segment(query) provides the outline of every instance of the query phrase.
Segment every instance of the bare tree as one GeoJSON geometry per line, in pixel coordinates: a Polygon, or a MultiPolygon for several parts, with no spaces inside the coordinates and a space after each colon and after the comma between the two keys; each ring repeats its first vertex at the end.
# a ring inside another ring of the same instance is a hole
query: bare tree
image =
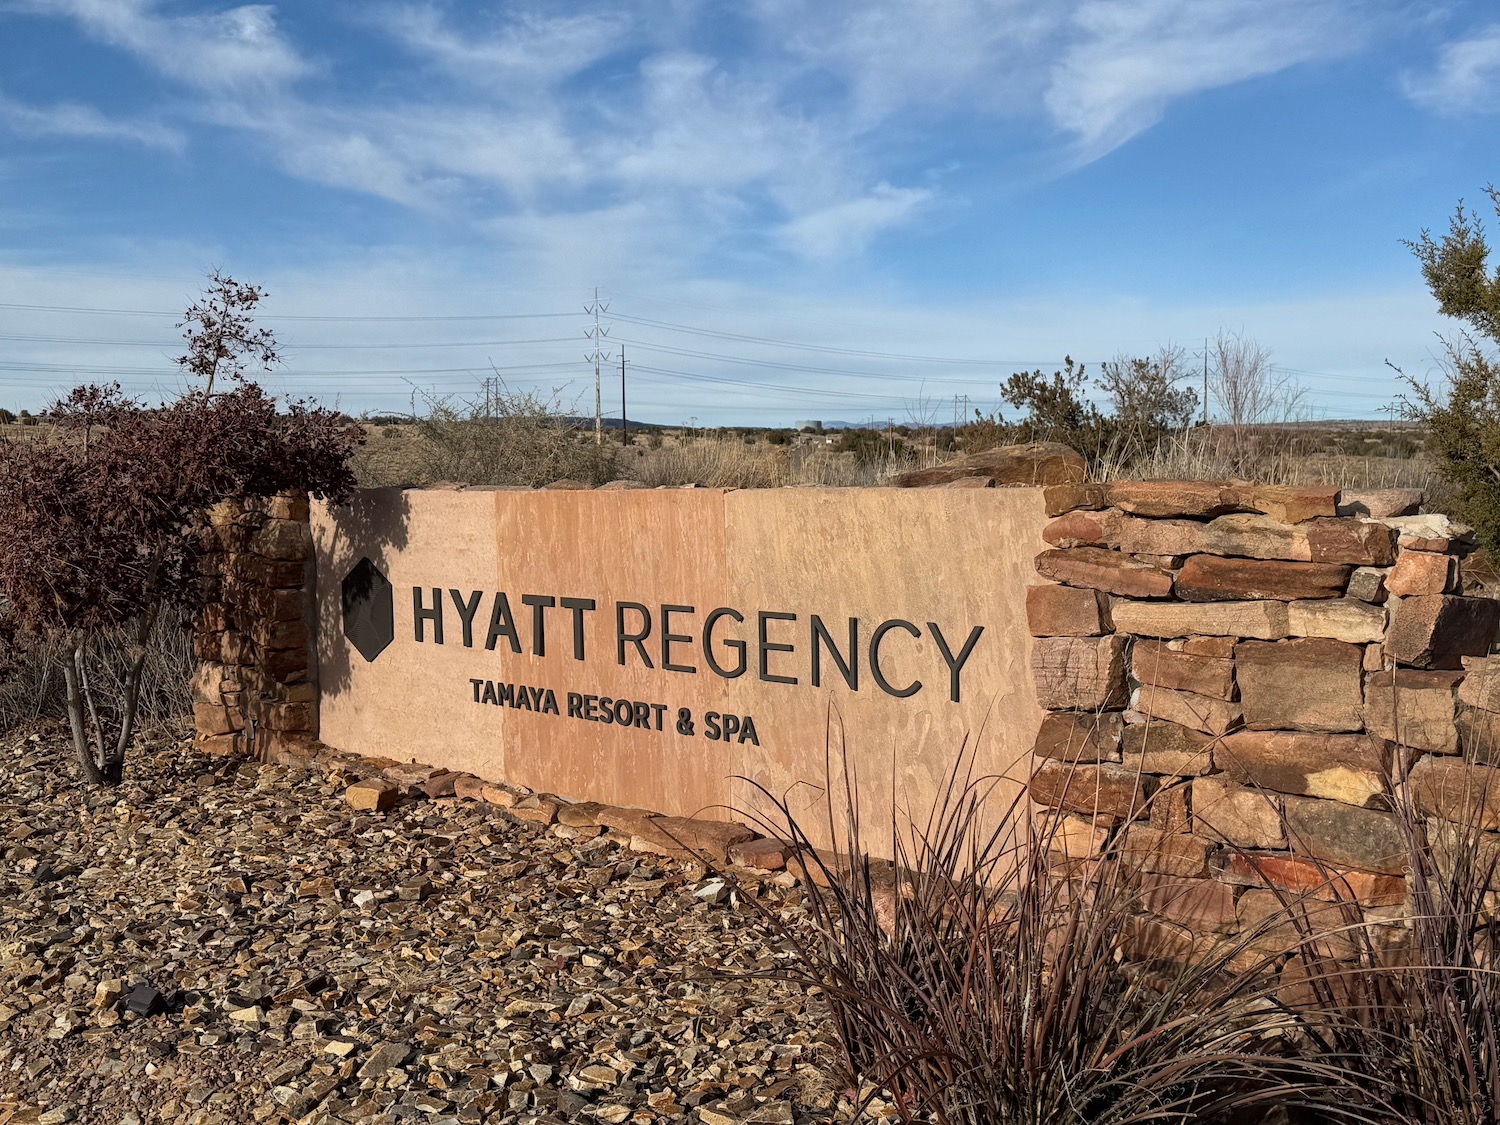
{"type": "Polygon", "coordinates": [[[1295,380],[1273,365],[1271,351],[1248,337],[1222,329],[1209,347],[1209,394],[1213,404],[1223,416],[1224,422],[1235,429],[1294,420],[1305,391],[1295,380]]]}
{"type": "Polygon", "coordinates": [[[1271,351],[1251,338],[1222,329],[1209,347],[1208,392],[1226,427],[1224,447],[1236,475],[1253,475],[1256,460],[1272,450],[1263,447],[1285,444],[1286,434],[1267,434],[1265,427],[1297,421],[1306,390],[1295,379],[1273,364],[1271,351]]]}

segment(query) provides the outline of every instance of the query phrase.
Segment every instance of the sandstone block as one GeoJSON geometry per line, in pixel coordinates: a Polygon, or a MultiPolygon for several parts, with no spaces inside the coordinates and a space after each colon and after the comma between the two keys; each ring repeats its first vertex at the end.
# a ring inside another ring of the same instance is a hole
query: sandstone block
{"type": "Polygon", "coordinates": [[[1387,622],[1387,613],[1384,608],[1351,598],[1336,598],[1331,600],[1299,601],[1288,603],[1288,630],[1294,636],[1324,638],[1358,644],[1378,642],[1383,638],[1387,622]]]}
{"type": "Polygon", "coordinates": [[[1142,903],[1148,911],[1201,933],[1207,931],[1221,932],[1233,929],[1237,922],[1234,887],[1213,879],[1189,879],[1173,875],[1147,874],[1142,877],[1142,903]]]}
{"type": "Polygon", "coordinates": [[[1340,494],[1337,514],[1341,516],[1355,516],[1379,519],[1416,514],[1425,499],[1425,493],[1418,489],[1393,488],[1389,489],[1344,489],[1340,494]]]}
{"type": "Polygon", "coordinates": [[[1111,630],[1107,596],[1097,590],[1051,584],[1030,586],[1027,590],[1027,614],[1029,630],[1032,636],[1096,636],[1111,630]]]}
{"type": "Polygon", "coordinates": [[[1468,598],[1446,595],[1418,595],[1401,599],[1395,608],[1385,640],[1386,654],[1399,663],[1419,668],[1459,668],[1463,656],[1480,657],[1488,654],[1500,622],[1500,601],[1484,598],[1468,598]]]}
{"type": "Polygon", "coordinates": [[[648,810],[630,807],[602,806],[597,813],[598,823],[623,835],[639,835],[650,830],[647,823],[657,815],[648,810]]]}
{"type": "Polygon", "coordinates": [[[1079,816],[1062,816],[1044,834],[1049,849],[1069,860],[1084,860],[1099,857],[1107,844],[1110,833],[1109,828],[1096,819],[1079,816]]]}
{"type": "Polygon", "coordinates": [[[267,729],[275,731],[285,731],[312,732],[318,729],[318,716],[316,707],[310,703],[275,702],[262,705],[261,724],[267,729]]]}
{"type": "Polygon", "coordinates": [[[1086,546],[1105,547],[1111,539],[1110,525],[1119,519],[1119,513],[1113,510],[1099,511],[1072,511],[1054,520],[1043,529],[1042,538],[1050,545],[1060,548],[1086,546]]]}
{"type": "Polygon", "coordinates": [[[1427,672],[1408,669],[1368,673],[1365,682],[1365,727],[1373,734],[1403,746],[1439,753],[1456,753],[1459,747],[1455,699],[1463,673],[1450,671],[1427,672]]]}
{"type": "Polygon", "coordinates": [[[1338,490],[1328,486],[1303,486],[1249,485],[1236,487],[1236,492],[1243,506],[1290,524],[1298,524],[1314,518],[1338,516],[1338,490]]]}
{"type": "Polygon", "coordinates": [[[256,653],[253,640],[244,633],[234,630],[230,630],[222,634],[220,644],[224,663],[231,665],[247,665],[255,663],[256,653]]]}
{"type": "Polygon", "coordinates": [[[1458,689],[1458,700],[1469,706],[1500,714],[1500,658],[1492,657],[1469,658],[1463,661],[1465,672],[1464,678],[1458,689]]]}
{"type": "Polygon", "coordinates": [[[1161,831],[1177,834],[1186,834],[1192,831],[1190,792],[1190,781],[1167,778],[1154,794],[1149,807],[1148,820],[1151,827],[1161,831]]]}
{"type": "Polygon", "coordinates": [[[1235,697],[1234,671],[1232,659],[1196,655],[1185,648],[1185,642],[1139,639],[1132,647],[1132,675],[1144,685],[1185,691],[1227,700],[1235,697]]]}
{"type": "Polygon", "coordinates": [[[1099,815],[1128,820],[1141,811],[1158,784],[1155,778],[1142,776],[1115,764],[1071,765],[1047,759],[1032,773],[1028,792],[1035,803],[1088,816],[1099,815]]]}
{"type": "Polygon", "coordinates": [[[1201,732],[1178,724],[1154,720],[1149,722],[1129,724],[1123,728],[1123,764],[1144,773],[1190,777],[1212,772],[1214,768],[1214,748],[1216,740],[1201,732]]]}
{"type": "Polygon", "coordinates": [[[213,663],[200,663],[195,669],[190,680],[191,696],[194,702],[217,704],[224,701],[224,697],[238,692],[240,688],[240,681],[231,669],[221,664],[213,663]]]}
{"type": "Polygon", "coordinates": [[[1188,655],[1221,660],[1232,660],[1235,642],[1234,638],[1221,636],[1197,636],[1173,640],[1169,646],[1173,651],[1180,651],[1188,655]]]}
{"type": "Polygon", "coordinates": [[[1401,549],[1442,553],[1453,551],[1462,553],[1473,545],[1474,533],[1472,528],[1452,520],[1447,516],[1439,513],[1389,518],[1382,522],[1398,533],[1398,543],[1401,549]]]}
{"type": "Polygon", "coordinates": [[[1240,507],[1240,499],[1234,488],[1221,482],[1185,481],[1116,481],[1106,487],[1106,499],[1110,504],[1128,513],[1155,518],[1208,517],[1235,511],[1240,507]]]}
{"type": "Polygon", "coordinates": [[[1243,716],[1239,703],[1193,693],[1143,685],[1133,691],[1130,703],[1131,709],[1140,714],[1214,735],[1222,735],[1242,724],[1243,716]]]}
{"type": "Polygon", "coordinates": [[[1219,777],[1198,777],[1192,781],[1192,810],[1195,833],[1208,839],[1248,848],[1279,848],[1285,846],[1280,797],[1246,788],[1219,777]]]}
{"type": "Polygon", "coordinates": [[[1318,797],[1365,807],[1379,800],[1386,793],[1389,764],[1387,745],[1382,739],[1360,734],[1317,734],[1286,732],[1244,731],[1227,736],[1217,749],[1216,759],[1229,776],[1242,783],[1281,793],[1318,797]]]}
{"type": "Polygon", "coordinates": [[[1258,514],[1234,514],[1216,518],[1203,527],[1203,553],[1272,560],[1313,561],[1309,541],[1309,525],[1289,525],[1271,517],[1258,514]]]}
{"type": "Polygon", "coordinates": [[[243,718],[238,707],[226,705],[219,702],[200,702],[193,704],[194,728],[197,735],[204,737],[229,734],[244,728],[243,718]]]}
{"type": "Polygon", "coordinates": [[[705,858],[715,865],[723,865],[729,862],[728,850],[730,846],[752,840],[757,834],[744,825],[725,821],[713,821],[691,818],[662,816],[653,818],[643,826],[644,830],[635,839],[643,839],[652,845],[651,850],[664,854],[695,858],[705,858]]]}
{"type": "Polygon", "coordinates": [[[460,778],[466,776],[450,770],[438,769],[418,783],[418,788],[430,799],[439,799],[457,796],[457,784],[460,778]]]}
{"type": "Polygon", "coordinates": [[[1390,593],[1400,597],[1429,594],[1443,594],[1457,589],[1458,575],[1458,559],[1451,555],[1407,550],[1401,552],[1386,580],[1386,588],[1390,593]]]}
{"type": "Polygon", "coordinates": [[[1258,730],[1292,730],[1342,732],[1363,729],[1362,671],[1363,653],[1357,646],[1317,637],[1276,642],[1245,641],[1236,646],[1236,671],[1246,726],[1258,730]]]}
{"type": "Polygon", "coordinates": [[[280,650],[267,650],[259,655],[259,668],[279,683],[291,683],[305,680],[309,670],[309,658],[305,648],[280,650]]]}
{"type": "Polygon", "coordinates": [[[1313,520],[1302,526],[1306,527],[1310,561],[1352,564],[1358,566],[1388,566],[1394,562],[1396,550],[1395,536],[1390,528],[1378,522],[1341,518],[1313,520]]]}
{"type": "Polygon", "coordinates": [[[894,480],[897,487],[927,487],[944,484],[963,477],[991,477],[998,485],[1077,485],[1083,483],[1087,475],[1084,460],[1077,452],[1062,444],[1046,442],[998,447],[963,457],[950,464],[906,473],[894,480]]]}
{"type": "Polygon", "coordinates": [[[1032,647],[1032,662],[1038,702],[1044,709],[1106,711],[1122,707],[1127,699],[1124,656],[1126,637],[1112,635],[1096,638],[1060,637],[1034,639],[1032,647]]]}
{"type": "Polygon", "coordinates": [[[292,561],[303,561],[311,551],[311,537],[309,527],[305,522],[270,518],[250,538],[249,549],[255,554],[268,559],[292,561]]]}
{"type": "Polygon", "coordinates": [[[310,519],[310,507],[308,497],[304,494],[284,494],[266,498],[261,508],[268,517],[305,523],[310,519]]]}
{"type": "Polygon", "coordinates": [[[1460,707],[1456,720],[1460,750],[1468,759],[1487,765],[1500,765],[1500,714],[1483,709],[1460,707]]]}
{"type": "Polygon", "coordinates": [[[558,824],[573,828],[593,827],[602,824],[599,814],[606,807],[598,802],[585,801],[566,804],[559,807],[556,818],[558,824]]]}
{"type": "Polygon", "coordinates": [[[1120,946],[1123,954],[1131,962],[1183,962],[1206,955],[1221,938],[1212,934],[1197,935],[1189,928],[1157,918],[1143,915],[1128,919],[1120,946]]]}
{"type": "Polygon", "coordinates": [[[1426,814],[1463,825],[1470,825],[1489,831],[1500,829],[1500,769],[1469,763],[1460,758],[1428,756],[1412,766],[1409,777],[1412,795],[1419,809],[1426,814]]]}
{"type": "Polygon", "coordinates": [[[1148,519],[1130,516],[1119,516],[1104,525],[1108,536],[1107,545],[1128,553],[1160,557],[1175,557],[1196,554],[1207,550],[1208,541],[1205,524],[1191,520],[1148,519]]]}
{"type": "Polygon", "coordinates": [[[303,619],[295,619],[287,621],[271,621],[257,620],[252,622],[249,632],[252,639],[259,648],[267,650],[298,649],[305,648],[309,643],[310,638],[307,622],[303,619]]]}
{"type": "Polygon", "coordinates": [[[1253,886],[1272,886],[1297,894],[1309,894],[1323,900],[1351,902],[1367,907],[1397,905],[1405,900],[1406,880],[1398,875],[1342,869],[1311,858],[1255,852],[1235,852],[1230,854],[1222,877],[1226,880],[1253,886]]]}
{"type": "Polygon", "coordinates": [[[1402,875],[1408,864],[1408,848],[1403,830],[1397,818],[1390,813],[1358,807],[1341,802],[1289,795],[1284,802],[1288,836],[1293,851],[1340,867],[1392,875],[1402,875]]]}
{"type": "Polygon", "coordinates": [[[1048,516],[1055,517],[1074,510],[1097,510],[1105,507],[1105,485],[1088,483],[1051,485],[1043,489],[1044,508],[1048,516]]]}
{"type": "Polygon", "coordinates": [[[1038,756],[1069,762],[1095,762],[1119,760],[1119,747],[1123,724],[1120,714],[1111,712],[1051,712],[1045,716],[1035,742],[1034,751],[1038,756]]]}
{"type": "Polygon", "coordinates": [[[1384,671],[1395,666],[1386,660],[1383,643],[1372,643],[1364,647],[1363,669],[1368,673],[1373,672],[1384,671]]]}
{"type": "Polygon", "coordinates": [[[234,570],[236,577],[257,585],[274,588],[302,588],[306,582],[306,563],[301,561],[273,560],[250,554],[241,554],[234,559],[234,570]]]}
{"type": "Polygon", "coordinates": [[[1111,615],[1117,632],[1157,638],[1179,638],[1197,635],[1271,640],[1288,636],[1287,604],[1279,601],[1263,601],[1185,604],[1141,602],[1119,599],[1111,602],[1111,615]]]}
{"type": "Polygon", "coordinates": [[[299,589],[272,589],[256,587],[250,587],[243,590],[243,605],[254,616],[273,621],[285,621],[301,618],[304,613],[304,592],[299,589]]]}
{"type": "Polygon", "coordinates": [[[1072,586],[1091,588],[1122,596],[1143,597],[1167,597],[1172,591],[1172,575],[1159,568],[1130,558],[1118,552],[1094,547],[1078,547],[1065,549],[1050,549],[1038,555],[1034,566],[1043,577],[1072,586]]]}
{"type": "Polygon", "coordinates": [[[780,871],[786,867],[788,847],[782,842],[766,838],[758,838],[734,843],[728,846],[728,860],[737,866],[766,871],[780,871]]]}
{"type": "Polygon", "coordinates": [[[197,735],[194,745],[199,752],[214,756],[232,757],[240,752],[243,735],[240,731],[232,734],[212,735],[197,735]]]}
{"type": "Polygon", "coordinates": [[[1338,598],[1342,596],[1352,567],[1338,564],[1231,558],[1208,555],[1195,555],[1187,559],[1174,581],[1174,591],[1178,597],[1191,601],[1212,601],[1274,599],[1290,601],[1300,599],[1338,598]]]}
{"type": "Polygon", "coordinates": [[[454,780],[454,794],[457,799],[477,801],[482,800],[485,783],[482,779],[469,774],[461,774],[454,780]]]}
{"type": "Polygon", "coordinates": [[[518,819],[546,826],[552,825],[555,821],[561,802],[551,796],[536,795],[519,801],[507,811],[518,819]]]}
{"type": "Polygon", "coordinates": [[[1359,924],[1361,911],[1351,903],[1337,903],[1307,895],[1289,896],[1284,892],[1250,887],[1241,894],[1236,905],[1240,937],[1253,943],[1256,948],[1269,953],[1282,952],[1301,946],[1309,938],[1319,942],[1336,958],[1351,958],[1357,954],[1358,944],[1352,926],[1359,924]]]}
{"type": "Polygon", "coordinates": [[[352,808],[363,811],[384,812],[395,806],[400,796],[400,788],[393,783],[382,778],[372,778],[352,784],[345,792],[345,799],[352,808]]]}
{"type": "Polygon", "coordinates": [[[1357,567],[1351,574],[1347,590],[1347,596],[1374,604],[1382,604],[1386,599],[1387,593],[1385,583],[1388,570],[1384,568],[1370,567],[1357,567]]]}
{"type": "Polygon", "coordinates": [[[199,614],[198,621],[195,628],[203,632],[210,633],[221,632],[236,627],[234,617],[229,607],[221,602],[211,602],[204,605],[199,614]]]}
{"type": "Polygon", "coordinates": [[[1125,831],[1120,848],[1121,857],[1127,864],[1144,871],[1189,878],[1206,877],[1209,869],[1209,858],[1214,846],[1211,842],[1196,836],[1162,831],[1139,824],[1131,824],[1125,831]]]}
{"type": "Polygon", "coordinates": [[[481,788],[481,797],[483,801],[496,807],[508,809],[514,807],[519,798],[518,793],[502,783],[495,783],[485,782],[481,788]]]}

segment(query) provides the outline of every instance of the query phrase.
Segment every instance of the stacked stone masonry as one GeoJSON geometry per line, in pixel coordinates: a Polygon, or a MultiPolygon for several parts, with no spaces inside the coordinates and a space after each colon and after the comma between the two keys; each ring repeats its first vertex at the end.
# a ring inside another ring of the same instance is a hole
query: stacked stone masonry
{"type": "Polygon", "coordinates": [[[1490,765],[1500,747],[1500,655],[1492,658],[1500,601],[1465,595],[1462,560],[1473,545],[1470,529],[1435,514],[1417,514],[1424,497],[1413,490],[1352,491],[1215,482],[1126,482],[1048,487],[1046,541],[1027,600],[1038,701],[1050,712],[1037,736],[1030,798],[1060,815],[1054,847],[1067,860],[1083,860],[1114,848],[1142,871],[1152,942],[1189,950],[1207,934],[1246,931],[1262,923],[1288,894],[1326,903],[1330,926],[1344,926],[1351,906],[1396,926],[1407,898],[1405,837],[1390,798],[1406,784],[1434,839],[1472,815],[1474,793],[1486,794],[1482,825],[1500,848],[1500,783],[1490,765]]]}
{"type": "Polygon", "coordinates": [[[192,685],[197,742],[205,753],[248,753],[267,760],[281,753],[303,753],[316,743],[318,732],[318,698],[309,628],[311,538],[307,497],[279,496],[262,501],[221,503],[210,512],[210,534],[202,567],[212,595],[196,625],[194,641],[198,666],[192,685]]]}

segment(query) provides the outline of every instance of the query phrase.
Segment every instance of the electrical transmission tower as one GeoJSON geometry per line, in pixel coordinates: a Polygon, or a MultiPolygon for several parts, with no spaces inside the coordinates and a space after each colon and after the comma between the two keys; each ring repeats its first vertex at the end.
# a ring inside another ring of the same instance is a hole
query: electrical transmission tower
{"type": "Polygon", "coordinates": [[[596,443],[602,445],[602,393],[601,370],[602,364],[610,359],[610,355],[602,351],[603,340],[608,336],[609,327],[601,327],[600,316],[608,311],[608,303],[600,303],[598,287],[595,287],[593,304],[585,306],[585,312],[593,317],[593,326],[583,334],[593,342],[592,353],[585,353],[585,358],[594,364],[596,399],[595,429],[596,443]]]}

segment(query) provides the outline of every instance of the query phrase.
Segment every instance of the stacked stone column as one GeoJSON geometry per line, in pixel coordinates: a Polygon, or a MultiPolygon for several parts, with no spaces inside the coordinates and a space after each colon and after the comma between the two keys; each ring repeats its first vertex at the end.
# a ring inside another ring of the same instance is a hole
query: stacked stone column
{"type": "Polygon", "coordinates": [[[264,759],[305,752],[317,741],[318,700],[308,623],[311,619],[311,538],[306,496],[278,496],[265,500],[225,501],[210,512],[211,538],[204,562],[205,579],[210,583],[210,598],[195,627],[194,643],[199,665],[192,684],[197,743],[206,753],[248,753],[264,759]]]}
{"type": "MultiPolygon", "coordinates": [[[[1392,787],[1407,782],[1423,816],[1462,823],[1471,816],[1471,797],[1500,772],[1476,763],[1500,748],[1500,662],[1487,659],[1500,621],[1500,602],[1462,594],[1461,560],[1472,544],[1469,530],[1438,515],[1415,515],[1421,494],[1344,492],[1217,482],[1122,482],[1047,488],[1047,548],[1035,563],[1046,583],[1027,591],[1038,700],[1049,711],[1037,739],[1032,801],[1064,814],[1055,846],[1070,859],[1090,857],[1113,845],[1140,865],[1154,934],[1188,946],[1209,935],[1258,926],[1292,892],[1398,915],[1407,895],[1405,836],[1391,804],[1392,787]]],[[[1500,829],[1500,780],[1497,776],[1482,827],[1500,829]]]]}

